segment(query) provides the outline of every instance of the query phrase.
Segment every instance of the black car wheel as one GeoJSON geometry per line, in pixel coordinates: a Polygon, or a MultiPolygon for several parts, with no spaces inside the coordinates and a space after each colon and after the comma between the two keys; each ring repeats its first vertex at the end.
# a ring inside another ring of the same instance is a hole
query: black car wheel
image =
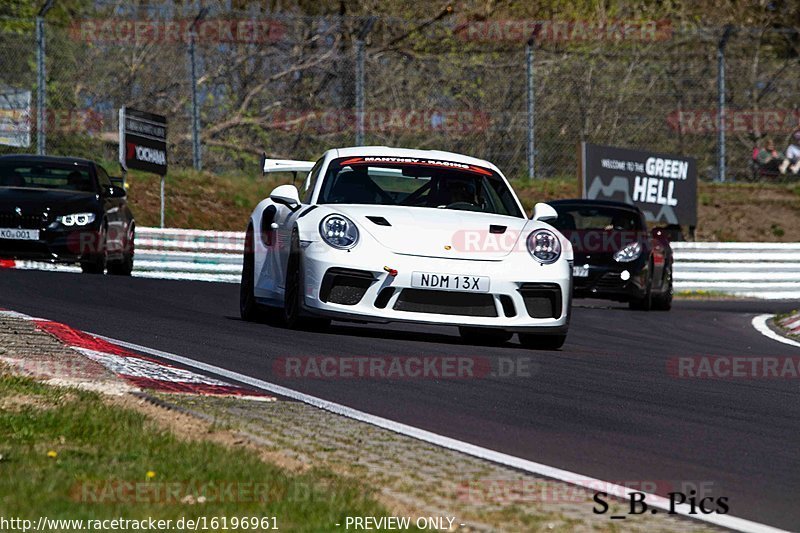
{"type": "Polygon", "coordinates": [[[542,335],[536,334],[520,333],[519,336],[520,343],[523,347],[531,349],[548,350],[557,350],[561,348],[565,342],[567,335],[542,335]]]}
{"type": "Polygon", "coordinates": [[[97,251],[79,264],[83,273],[92,274],[104,274],[107,266],[107,248],[106,244],[107,236],[107,230],[105,224],[98,234],[97,245],[97,251]]]}
{"type": "Polygon", "coordinates": [[[240,315],[243,320],[250,321],[259,321],[263,319],[265,313],[263,307],[256,302],[254,294],[254,275],[255,268],[254,264],[255,260],[254,253],[254,238],[252,226],[249,226],[246,233],[243,257],[243,262],[242,275],[240,285],[240,315]]]}
{"type": "Polygon", "coordinates": [[[652,308],[656,310],[667,311],[671,309],[671,305],[673,298],[674,289],[673,288],[673,268],[671,263],[666,269],[665,275],[663,293],[653,297],[652,304],[652,308]]]}
{"type": "Polygon", "coordinates": [[[490,328],[468,327],[461,326],[458,328],[461,338],[467,343],[477,345],[500,345],[511,339],[513,333],[500,329],[490,328]]]}
{"type": "Polygon", "coordinates": [[[651,261],[649,268],[645,294],[642,297],[630,299],[629,304],[630,309],[635,310],[647,311],[651,310],[653,298],[652,296],[653,270],[653,266],[651,261]]]}
{"type": "Polygon", "coordinates": [[[324,330],[331,324],[329,319],[302,317],[301,315],[304,287],[299,239],[298,232],[294,231],[292,235],[290,252],[287,264],[287,269],[284,299],[284,311],[283,316],[286,327],[293,329],[316,330],[324,330]]]}
{"type": "Polygon", "coordinates": [[[108,264],[108,273],[113,275],[126,276],[131,276],[134,264],[135,240],[135,228],[131,225],[130,233],[126,238],[123,251],[122,259],[117,262],[112,262],[108,264]]]}

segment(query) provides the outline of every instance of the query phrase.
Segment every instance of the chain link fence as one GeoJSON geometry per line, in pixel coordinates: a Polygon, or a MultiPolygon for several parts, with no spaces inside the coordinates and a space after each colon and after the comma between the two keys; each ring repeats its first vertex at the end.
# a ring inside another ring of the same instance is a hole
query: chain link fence
{"type": "MultiPolygon", "coordinates": [[[[578,21],[463,21],[445,11],[420,20],[347,17],[309,17],[227,11],[128,12],[112,6],[89,18],[46,23],[46,152],[116,160],[118,107],[125,105],[167,115],[171,166],[197,166],[216,172],[255,172],[262,150],[275,157],[314,158],[330,147],[353,145],[359,137],[367,144],[450,150],[490,159],[513,178],[575,176],[580,141],[679,153],[697,157],[701,179],[717,179],[719,155],[719,51],[725,65],[725,143],[728,180],[781,179],[781,175],[753,174],[752,152],[770,136],[782,150],[800,118],[800,37],[797,31],[739,28],[676,28],[668,21],[617,21],[602,26],[578,21]],[[193,160],[193,104],[198,108],[199,161],[193,160]]],[[[34,20],[5,20],[0,33],[0,110],[4,132],[29,120],[31,141],[29,147],[0,147],[0,152],[36,151],[37,110],[22,113],[6,95],[30,91],[32,109],[36,106],[37,52],[34,20]]]]}

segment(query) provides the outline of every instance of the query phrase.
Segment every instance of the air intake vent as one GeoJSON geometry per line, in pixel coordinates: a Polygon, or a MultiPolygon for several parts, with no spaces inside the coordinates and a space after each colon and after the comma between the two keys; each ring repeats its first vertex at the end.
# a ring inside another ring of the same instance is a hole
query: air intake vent
{"type": "Polygon", "coordinates": [[[367,216],[366,218],[368,219],[377,225],[384,226],[391,226],[391,225],[385,218],[378,216],[367,216]]]}

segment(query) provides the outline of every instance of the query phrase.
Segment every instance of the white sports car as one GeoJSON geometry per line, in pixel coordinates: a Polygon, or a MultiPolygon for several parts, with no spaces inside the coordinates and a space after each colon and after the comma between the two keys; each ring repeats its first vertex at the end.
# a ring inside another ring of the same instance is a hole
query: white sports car
{"type": "Polygon", "coordinates": [[[247,227],[240,297],[241,316],[248,321],[274,316],[291,328],[318,328],[327,326],[331,319],[381,323],[395,321],[458,326],[462,336],[471,343],[506,342],[517,332],[524,347],[558,349],[565,341],[570,316],[573,251],[569,241],[544,221],[556,219],[556,211],[547,204],[537,204],[530,220],[505,177],[493,163],[453,153],[380,147],[358,147],[329,150],[316,162],[263,159],[264,172],[308,172],[301,192],[293,185],[281,185],[255,207],[247,227]]]}

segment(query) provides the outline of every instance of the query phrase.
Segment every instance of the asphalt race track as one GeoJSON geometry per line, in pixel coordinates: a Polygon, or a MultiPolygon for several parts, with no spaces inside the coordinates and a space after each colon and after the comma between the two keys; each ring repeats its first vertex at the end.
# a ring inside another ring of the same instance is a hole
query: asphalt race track
{"type": "Polygon", "coordinates": [[[620,304],[577,300],[567,344],[561,352],[538,352],[521,349],[515,340],[502,347],[463,345],[455,329],[414,326],[369,326],[335,323],[330,333],[299,333],[262,324],[245,323],[238,318],[238,285],[32,271],[0,270],[0,307],[66,323],[77,328],[189,357],[430,431],[531,460],[613,482],[650,481],[663,488],[682,481],[713,484],[713,495],[729,497],[730,514],[790,530],[800,529],[800,454],[796,451],[800,438],[800,390],[797,379],[676,379],[666,369],[670,358],[695,355],[800,356],[800,350],[763,337],[749,324],[755,314],[787,311],[798,306],[798,302],[734,301],[678,301],[671,312],[635,312],[620,304]],[[531,356],[533,373],[527,377],[443,380],[429,379],[283,379],[272,370],[275,358],[300,355],[399,356],[478,356],[515,361],[531,356]]]}

